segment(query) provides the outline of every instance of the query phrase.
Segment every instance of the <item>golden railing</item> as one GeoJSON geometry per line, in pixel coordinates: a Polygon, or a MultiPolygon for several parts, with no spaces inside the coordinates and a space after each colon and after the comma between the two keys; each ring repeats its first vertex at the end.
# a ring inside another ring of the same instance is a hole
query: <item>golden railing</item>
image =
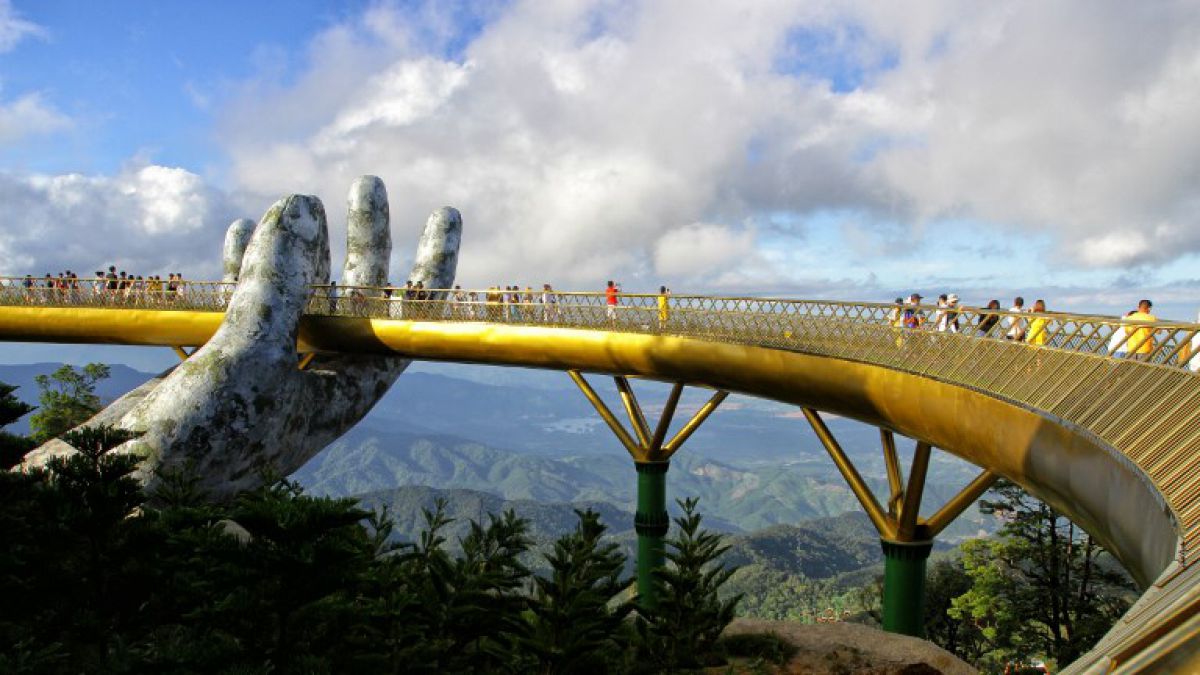
{"type": "MultiPolygon", "coordinates": [[[[786,349],[798,349],[871,361],[892,360],[899,347],[906,358],[922,348],[923,335],[938,334],[939,352],[967,337],[1020,345],[1025,349],[1066,351],[1110,359],[1200,370],[1200,325],[1166,321],[1135,323],[1115,317],[1061,313],[1018,313],[974,307],[941,308],[934,306],[687,295],[618,294],[618,305],[609,306],[604,292],[433,290],[406,292],[404,288],[313,287],[306,313],[318,315],[429,321],[476,321],[678,335],[786,349]],[[1023,340],[1008,339],[1023,332],[1023,340]],[[906,313],[918,319],[906,322],[906,313]]],[[[0,277],[0,304],[20,306],[82,307],[204,311],[224,311],[236,284],[204,281],[180,281],[173,287],[141,281],[115,287],[108,280],[82,279],[62,284],[50,278],[0,277]]],[[[1014,351],[1012,355],[1029,355],[1030,351],[1014,351]]]]}

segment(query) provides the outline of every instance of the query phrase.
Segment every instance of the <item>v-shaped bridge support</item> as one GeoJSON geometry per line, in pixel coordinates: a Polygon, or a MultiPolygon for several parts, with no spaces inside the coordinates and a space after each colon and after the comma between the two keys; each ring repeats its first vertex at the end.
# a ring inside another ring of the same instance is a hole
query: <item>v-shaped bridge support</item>
{"type": "Polygon", "coordinates": [[[631,435],[578,370],[568,374],[633,459],[637,473],[637,508],[635,526],[638,537],[637,570],[638,602],[645,607],[654,607],[656,600],[652,571],[665,565],[664,538],[669,528],[669,518],[666,508],[666,477],[670,459],[727,397],[728,391],[717,391],[670,439],[666,439],[685,385],[681,383],[674,384],[658,421],[652,430],[627,378],[622,376],[613,377],[633,431],[631,435]]]}
{"type": "Polygon", "coordinates": [[[919,515],[932,448],[928,443],[917,441],[906,483],[898,460],[894,433],[881,428],[880,436],[890,492],[885,510],[816,411],[805,408],[804,415],[879,533],[885,558],[883,626],[886,631],[923,636],[925,564],[931,550],[933,538],[968,508],[992,486],[999,476],[986,468],[928,519],[919,515]]]}

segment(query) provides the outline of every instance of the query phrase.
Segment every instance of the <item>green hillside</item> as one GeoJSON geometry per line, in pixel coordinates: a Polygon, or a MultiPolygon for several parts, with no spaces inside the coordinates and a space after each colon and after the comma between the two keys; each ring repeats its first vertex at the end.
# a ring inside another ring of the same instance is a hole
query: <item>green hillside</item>
{"type": "MultiPolygon", "coordinates": [[[[505,450],[452,436],[378,431],[361,424],[300,469],[293,477],[314,494],[348,496],[412,485],[485,492],[502,499],[553,502],[602,502],[632,510],[635,499],[632,461],[622,452],[572,455],[566,452],[555,458],[505,450]]],[[[685,449],[675,457],[667,479],[672,505],[675,498],[699,497],[710,528],[733,532],[746,532],[861,510],[856,499],[829,462],[817,463],[809,461],[762,463],[749,467],[735,466],[685,449]]],[[[973,509],[943,537],[947,540],[990,528],[973,509]]],[[[961,485],[956,476],[952,483],[929,482],[925,508],[936,506],[961,485]]],[[[876,481],[876,490],[883,492],[882,481],[876,481]]]]}
{"type": "MultiPolygon", "coordinates": [[[[858,512],[810,520],[793,525],[778,525],[748,533],[727,535],[726,542],[730,546],[723,563],[740,568],[728,584],[725,592],[745,595],[738,611],[743,616],[772,619],[806,619],[829,607],[857,612],[869,601],[874,578],[882,571],[878,536],[866,516],[858,512]]],[[[635,556],[635,538],[632,513],[606,502],[539,502],[525,499],[507,500],[483,491],[458,489],[444,490],[420,486],[408,486],[358,495],[363,507],[375,510],[386,507],[395,526],[395,537],[413,542],[424,528],[423,509],[432,509],[439,498],[446,501],[446,514],[455,520],[446,530],[451,550],[457,548],[458,539],[466,534],[471,520],[481,520],[509,509],[528,521],[534,545],[522,561],[536,570],[545,571],[542,553],[549,550],[554,539],[574,528],[576,522],[575,509],[592,508],[609,528],[608,539],[620,545],[627,557],[628,573],[632,573],[635,556]]]]}

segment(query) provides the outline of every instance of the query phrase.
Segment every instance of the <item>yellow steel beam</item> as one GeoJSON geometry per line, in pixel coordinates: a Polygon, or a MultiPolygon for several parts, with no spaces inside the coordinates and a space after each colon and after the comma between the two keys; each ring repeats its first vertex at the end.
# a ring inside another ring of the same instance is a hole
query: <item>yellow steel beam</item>
{"type": "Polygon", "coordinates": [[[310,364],[315,357],[317,352],[308,352],[300,356],[298,363],[298,369],[302,371],[306,369],[310,364]]]}
{"type": "Polygon", "coordinates": [[[894,524],[885,514],[874,495],[816,411],[810,408],[804,408],[803,413],[845,480],[861,504],[882,538],[894,539],[896,535],[894,524]]]}
{"type": "Polygon", "coordinates": [[[896,535],[896,540],[903,542],[913,541],[917,526],[927,471],[931,453],[931,445],[923,441],[918,441],[915,448],[914,455],[898,519],[896,535]]]}
{"type": "Polygon", "coordinates": [[[985,469],[965,487],[949,500],[936,512],[924,522],[924,533],[930,538],[935,537],[985,493],[1000,477],[990,470],[985,469]]]}
{"type": "Polygon", "coordinates": [[[614,381],[641,448],[649,449],[651,439],[647,421],[628,380],[625,376],[614,376],[614,381]]]}
{"type": "Polygon", "coordinates": [[[657,452],[661,449],[681,396],[684,386],[683,382],[675,382],[665,404],[654,434],[650,444],[651,451],[657,452]]]}
{"type": "Polygon", "coordinates": [[[717,408],[730,393],[722,390],[715,393],[689,420],[661,450],[662,461],[674,454],[717,408]]]}
{"type": "Polygon", "coordinates": [[[890,491],[888,502],[888,512],[893,517],[898,516],[900,503],[903,497],[903,479],[896,448],[894,433],[888,429],[880,428],[882,450],[885,462],[890,491]]]}
{"type": "Polygon", "coordinates": [[[185,361],[189,358],[191,354],[185,350],[182,346],[172,345],[171,347],[181,361],[185,361]]]}
{"type": "MultiPolygon", "coordinates": [[[[842,415],[913,438],[918,438],[1011,480],[1077,522],[1116,556],[1145,588],[1184,550],[1184,532],[1195,532],[1191,497],[1187,493],[1161,492],[1146,473],[1096,433],[1057,414],[1041,412],[1036,405],[980,390],[981,364],[1004,360],[984,358],[1017,347],[997,340],[978,340],[978,359],[966,352],[960,360],[971,372],[930,377],[906,370],[903,363],[875,363],[876,355],[896,350],[893,342],[856,347],[855,358],[680,336],[476,322],[415,321],[307,316],[300,323],[298,350],[401,355],[410,358],[593,372],[689,383],[753,395],[842,415]]],[[[219,312],[85,308],[1,307],[0,339],[11,341],[149,345],[204,344],[216,331],[224,316],[219,312]]],[[[1174,369],[1080,355],[1072,357],[1111,364],[1112,369],[1133,373],[1152,367],[1169,379],[1174,369]]],[[[1054,378],[1059,371],[1046,369],[1027,374],[1026,378],[1054,378]]],[[[1169,452],[1187,452],[1183,445],[1169,452]]]]}
{"type": "Polygon", "coordinates": [[[634,459],[639,462],[648,461],[643,450],[627,432],[579,371],[569,369],[568,374],[605,422],[634,459]]]}

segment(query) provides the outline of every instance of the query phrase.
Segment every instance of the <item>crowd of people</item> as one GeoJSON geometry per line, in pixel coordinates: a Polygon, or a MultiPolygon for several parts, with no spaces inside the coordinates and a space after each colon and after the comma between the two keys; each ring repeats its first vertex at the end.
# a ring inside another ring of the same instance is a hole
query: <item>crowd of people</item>
{"type": "MultiPolygon", "coordinates": [[[[1001,337],[1005,340],[1043,346],[1056,334],[1052,326],[1053,317],[1049,314],[1044,300],[1038,298],[1029,309],[1023,297],[1017,296],[1005,312],[1001,313],[1001,302],[996,299],[989,300],[983,312],[973,311],[975,318],[974,325],[968,325],[964,319],[959,297],[953,293],[939,295],[934,306],[922,304],[923,296],[913,292],[907,299],[896,297],[889,321],[894,328],[921,329],[952,333],[973,333],[978,336],[1001,337]]],[[[1108,340],[1106,349],[1109,355],[1119,358],[1149,359],[1155,351],[1155,330],[1151,325],[1159,320],[1152,312],[1153,304],[1150,299],[1141,299],[1136,308],[1126,312],[1108,340]]],[[[1200,372],[1200,334],[1196,334],[1187,344],[1180,346],[1179,363],[1187,363],[1192,372],[1200,372]]]]}
{"type": "MultiPolygon", "coordinates": [[[[323,294],[330,313],[376,314],[377,301],[383,300],[386,315],[392,318],[429,318],[432,310],[451,318],[505,322],[530,322],[561,323],[563,304],[587,305],[597,301],[595,295],[561,294],[546,282],[539,290],[527,285],[494,285],[483,291],[464,291],[459,285],[448,291],[428,290],[422,282],[407,281],[402,288],[388,284],[382,289],[339,288],[332,280],[323,294]]],[[[982,310],[964,310],[956,293],[941,294],[934,304],[926,304],[921,294],[913,293],[906,298],[897,297],[887,323],[897,329],[973,334],[1043,347],[1062,332],[1063,323],[1056,321],[1041,298],[1027,308],[1024,298],[1018,296],[1004,312],[1000,301],[992,298],[982,310]]],[[[38,277],[26,275],[20,284],[27,295],[62,294],[62,300],[80,300],[88,296],[106,301],[134,296],[172,300],[184,294],[186,285],[181,273],[170,273],[165,280],[159,275],[134,275],[113,266],[82,278],[70,270],[38,277]]],[[[1125,314],[1108,338],[1106,352],[1117,358],[1149,359],[1156,351],[1155,327],[1148,325],[1157,322],[1152,302],[1146,298],[1125,314]]],[[[658,328],[665,331],[672,318],[671,290],[661,285],[653,302],[643,297],[629,309],[640,310],[633,313],[623,312],[623,289],[610,279],[603,290],[604,315],[611,326],[631,316],[646,329],[657,319],[658,328]]],[[[1178,362],[1200,373],[1200,333],[1178,348],[1178,362]]],[[[314,295],[314,302],[321,302],[319,292],[314,295]]]]}
{"type": "Polygon", "coordinates": [[[71,270],[66,270],[53,275],[47,272],[41,279],[27,274],[20,283],[26,294],[52,292],[57,294],[70,295],[87,294],[93,296],[116,297],[126,297],[137,294],[159,294],[169,297],[174,297],[183,292],[184,286],[183,276],[179,273],[169,273],[166,281],[159,275],[144,276],[131,274],[110,265],[106,271],[97,270],[94,275],[81,278],[71,270]]]}

